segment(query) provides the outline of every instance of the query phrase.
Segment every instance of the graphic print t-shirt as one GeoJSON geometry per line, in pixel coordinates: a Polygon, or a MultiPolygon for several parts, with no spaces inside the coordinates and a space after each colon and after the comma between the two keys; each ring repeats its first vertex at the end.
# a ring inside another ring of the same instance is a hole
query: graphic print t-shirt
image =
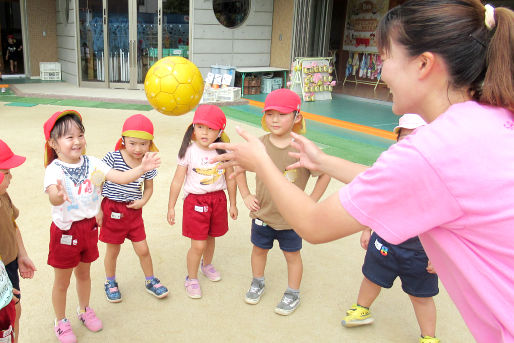
{"type": "Polygon", "coordinates": [[[57,184],[57,180],[61,180],[68,196],[69,200],[58,206],[52,206],[52,219],[56,226],[65,231],[69,230],[73,222],[96,216],[99,210],[101,201],[101,184],[94,184],[93,180],[102,180],[111,169],[107,164],[94,157],[84,155],[78,164],[71,164],[65,163],[56,159],[46,168],[44,182],[44,187],[45,193],[49,186],[57,184]]]}

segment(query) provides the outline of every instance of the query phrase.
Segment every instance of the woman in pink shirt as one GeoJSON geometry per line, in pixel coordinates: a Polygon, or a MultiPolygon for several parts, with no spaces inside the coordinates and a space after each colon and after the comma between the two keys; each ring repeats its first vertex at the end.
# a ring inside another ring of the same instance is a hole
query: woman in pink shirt
{"type": "Polygon", "coordinates": [[[302,166],[328,174],[348,184],[323,202],[315,203],[283,178],[272,163],[258,139],[239,130],[247,142],[236,144],[214,144],[210,146],[230,151],[214,159],[227,162],[219,167],[235,166],[254,171],[270,190],[273,200],[286,220],[305,239],[313,243],[328,242],[370,227],[386,240],[396,244],[418,235],[442,282],[458,308],[471,332],[478,342],[514,342],[514,168],[514,52],[514,12],[508,9],[484,6],[477,0],[427,0],[407,2],[390,10],[380,23],[377,32],[379,50],[383,60],[382,78],[388,85],[393,95],[393,113],[419,113],[428,124],[382,154],[372,167],[364,171],[363,166],[325,154],[304,137],[294,135],[299,161],[290,168],[302,166]]]}

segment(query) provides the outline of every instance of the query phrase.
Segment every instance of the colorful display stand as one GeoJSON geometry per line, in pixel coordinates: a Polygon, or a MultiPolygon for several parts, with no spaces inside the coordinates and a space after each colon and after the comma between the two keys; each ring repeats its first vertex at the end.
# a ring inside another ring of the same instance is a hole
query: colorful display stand
{"type": "Polygon", "coordinates": [[[304,101],[332,100],[332,96],[331,93],[335,84],[332,74],[333,74],[334,70],[332,62],[333,58],[331,57],[297,57],[293,64],[290,85],[290,89],[294,91],[301,96],[304,101]]]}

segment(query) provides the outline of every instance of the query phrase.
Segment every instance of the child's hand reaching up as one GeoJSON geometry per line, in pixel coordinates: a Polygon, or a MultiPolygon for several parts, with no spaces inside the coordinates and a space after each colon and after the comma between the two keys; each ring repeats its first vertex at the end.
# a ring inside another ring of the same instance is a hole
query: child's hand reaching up
{"type": "Polygon", "coordinates": [[[151,170],[156,169],[160,166],[161,162],[160,158],[157,154],[156,152],[147,152],[143,158],[141,164],[143,168],[144,172],[150,171],[151,170]]]}
{"type": "Polygon", "coordinates": [[[368,228],[364,229],[361,235],[360,240],[361,247],[365,250],[367,250],[369,243],[372,230],[368,228]]]}
{"type": "Polygon", "coordinates": [[[246,206],[250,211],[254,212],[259,210],[260,208],[258,200],[255,195],[251,194],[249,194],[243,199],[246,206]]]}

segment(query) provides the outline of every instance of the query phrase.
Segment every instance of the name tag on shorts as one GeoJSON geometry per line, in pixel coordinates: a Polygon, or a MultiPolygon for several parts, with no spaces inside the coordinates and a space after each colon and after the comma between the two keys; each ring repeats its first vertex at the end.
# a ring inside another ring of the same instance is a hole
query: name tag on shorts
{"type": "Polygon", "coordinates": [[[266,226],[266,224],[262,221],[259,219],[254,219],[255,224],[261,226],[266,226]]]}
{"type": "Polygon", "coordinates": [[[111,212],[111,219],[121,219],[121,213],[111,212]]]}
{"type": "Polygon", "coordinates": [[[208,206],[201,206],[195,205],[195,211],[198,212],[203,213],[207,213],[208,211],[208,206]]]}
{"type": "Polygon", "coordinates": [[[72,235],[62,235],[61,238],[60,243],[64,245],[72,245],[72,235]]]}

